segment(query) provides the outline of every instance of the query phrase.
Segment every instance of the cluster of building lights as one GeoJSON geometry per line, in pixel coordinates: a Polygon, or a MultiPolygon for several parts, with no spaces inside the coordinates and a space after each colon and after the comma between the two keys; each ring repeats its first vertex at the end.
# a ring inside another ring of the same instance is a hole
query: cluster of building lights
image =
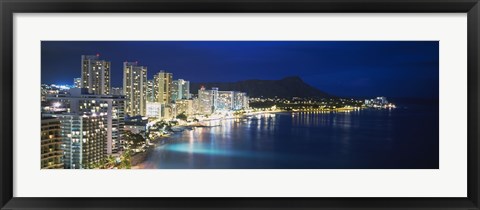
{"type": "Polygon", "coordinates": [[[373,99],[366,99],[364,103],[366,107],[375,108],[395,108],[397,107],[393,104],[388,102],[387,98],[382,96],[381,97],[377,97],[373,99]]]}
{"type": "Polygon", "coordinates": [[[128,123],[128,119],[135,116],[148,117],[154,121],[163,120],[173,120],[180,114],[195,117],[209,115],[222,112],[231,112],[248,108],[248,97],[245,93],[234,91],[221,91],[215,88],[208,90],[202,89],[198,91],[197,97],[192,97],[190,90],[190,82],[183,79],[173,79],[173,74],[165,71],[160,71],[156,73],[153,79],[147,80],[147,66],[141,66],[136,62],[124,62],[123,69],[123,88],[111,87],[111,62],[103,59],[98,55],[81,55],[81,78],[74,78],[74,86],[60,85],[42,85],[42,129],[42,141],[48,149],[42,150],[42,168],[53,168],[51,167],[79,169],[98,167],[107,156],[120,156],[127,146],[123,136],[125,131],[140,132],[136,125],[141,124],[144,128],[147,122],[139,121],[133,124],[128,123]],[[53,145],[49,140],[53,135],[57,141],[53,145]],[[58,153],[60,150],[63,155],[59,156],[53,156],[48,153],[58,153]],[[43,126],[52,123],[60,126],[43,126]]]}
{"type": "Polygon", "coordinates": [[[150,80],[147,75],[147,67],[139,65],[138,62],[123,62],[123,87],[111,87],[111,62],[100,59],[98,55],[81,55],[81,78],[74,78],[74,86],[62,85],[42,85],[42,168],[70,168],[74,169],[93,168],[98,168],[109,155],[119,157],[128,146],[124,138],[124,131],[136,133],[144,132],[147,125],[154,126],[161,120],[167,121],[178,120],[179,116],[187,122],[197,119],[227,117],[242,112],[250,113],[257,111],[275,111],[290,110],[295,111],[322,112],[333,109],[347,112],[359,110],[361,106],[376,108],[395,108],[394,104],[388,102],[385,97],[379,97],[363,101],[351,99],[317,99],[293,97],[289,99],[279,98],[249,98],[246,92],[227,90],[220,90],[214,87],[208,89],[204,87],[200,88],[197,94],[191,94],[189,81],[182,79],[174,79],[173,74],[165,71],[159,71],[150,80]],[[252,109],[252,104],[271,104],[270,106],[252,109]]]}

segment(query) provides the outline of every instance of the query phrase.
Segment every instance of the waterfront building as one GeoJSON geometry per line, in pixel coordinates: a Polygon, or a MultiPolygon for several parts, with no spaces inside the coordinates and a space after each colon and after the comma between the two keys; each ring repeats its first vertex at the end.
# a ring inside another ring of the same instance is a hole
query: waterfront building
{"type": "Polygon", "coordinates": [[[177,100],[175,104],[175,109],[176,115],[184,113],[185,115],[189,116],[193,115],[193,100],[191,99],[179,99],[181,100],[177,100]]]}
{"type": "Polygon", "coordinates": [[[212,107],[213,111],[215,111],[218,105],[218,94],[219,88],[215,87],[212,87],[211,92],[210,96],[211,95],[212,96],[211,101],[212,99],[212,107]]]}
{"type": "Polygon", "coordinates": [[[56,113],[46,114],[54,117],[59,118],[61,123],[62,149],[64,153],[63,157],[65,169],[85,169],[96,168],[106,156],[105,151],[104,153],[105,147],[106,132],[103,124],[105,116],[94,115],[90,113],[85,113],[84,115],[80,115],[73,113],[68,113],[65,112],[61,113],[56,113]]]}
{"type": "MultiPolygon", "coordinates": [[[[109,155],[114,154],[124,149],[123,135],[125,114],[124,113],[124,107],[125,97],[120,95],[116,96],[110,95],[96,95],[88,93],[88,89],[78,88],[71,88],[68,94],[61,94],[47,97],[48,102],[55,105],[56,108],[49,111],[45,110],[44,114],[63,116],[61,119],[69,123],[88,123],[84,125],[98,126],[94,128],[89,128],[79,127],[85,130],[92,129],[94,130],[91,132],[100,132],[105,134],[102,141],[104,145],[102,154],[109,155]],[[98,127],[99,124],[101,120],[101,127],[98,127]],[[93,120],[95,122],[90,122],[89,120],[93,120]]],[[[68,138],[64,141],[74,141],[67,135],[73,135],[70,131],[62,132],[62,138],[68,138]]],[[[69,127],[71,131],[76,131],[74,127],[79,125],[73,125],[69,127]]]]}
{"type": "Polygon", "coordinates": [[[77,88],[81,88],[82,81],[81,78],[74,78],[74,87],[77,88]]]}
{"type": "Polygon", "coordinates": [[[173,80],[172,85],[172,100],[190,99],[190,82],[182,79],[177,79],[179,80],[173,80]]]}
{"type": "Polygon", "coordinates": [[[61,124],[59,118],[47,117],[42,117],[41,122],[41,169],[64,169],[63,158],[62,142],[61,131],[61,124]]]}
{"type": "Polygon", "coordinates": [[[125,112],[130,116],[134,116],[139,115],[144,116],[146,115],[147,89],[147,67],[142,66],[138,66],[138,62],[124,62],[123,67],[124,72],[123,77],[123,90],[126,97],[125,108],[125,112]]]}
{"type": "Polygon", "coordinates": [[[245,92],[241,92],[235,91],[234,94],[233,110],[249,109],[249,98],[245,92]]]}
{"type": "Polygon", "coordinates": [[[197,113],[200,114],[208,115],[213,113],[214,112],[216,108],[216,104],[218,96],[218,88],[213,88],[210,90],[206,90],[205,87],[200,87],[202,88],[198,90],[198,108],[197,113]]]}
{"type": "Polygon", "coordinates": [[[123,92],[123,88],[119,87],[112,87],[111,90],[111,95],[124,95],[123,92]]]}
{"type": "Polygon", "coordinates": [[[217,106],[215,107],[215,111],[228,111],[233,110],[234,106],[234,98],[235,92],[233,91],[218,91],[217,106]]]}
{"type": "Polygon", "coordinates": [[[202,114],[200,112],[200,101],[198,97],[193,97],[192,102],[192,111],[194,115],[198,114],[202,114]]]}
{"type": "Polygon", "coordinates": [[[383,104],[388,104],[388,102],[386,98],[387,97],[380,96],[382,97],[377,97],[376,100],[378,103],[383,104]]]}
{"type": "Polygon", "coordinates": [[[237,91],[219,91],[218,88],[213,88],[210,90],[206,90],[203,86],[198,92],[198,99],[192,102],[192,106],[194,109],[196,114],[200,114],[207,115],[216,112],[231,111],[235,111],[249,108],[249,99],[246,93],[237,91]]]}
{"type": "Polygon", "coordinates": [[[175,104],[167,104],[155,102],[147,102],[147,115],[145,115],[149,118],[162,119],[170,119],[174,117],[176,112],[175,111],[175,104]]]}
{"type": "Polygon", "coordinates": [[[110,74],[111,62],[109,61],[99,59],[99,54],[96,55],[82,55],[81,58],[82,65],[81,86],[83,88],[87,88],[90,93],[98,95],[110,95],[110,74]]]}
{"type": "Polygon", "coordinates": [[[215,111],[235,111],[244,109],[248,109],[248,97],[245,92],[233,91],[218,91],[218,100],[216,104],[217,104],[215,111]]]}
{"type": "Polygon", "coordinates": [[[173,79],[172,81],[173,76],[172,73],[170,73],[163,71],[158,72],[154,77],[154,82],[157,88],[156,97],[156,102],[164,104],[167,104],[172,102],[172,85],[173,79]]]}
{"type": "Polygon", "coordinates": [[[381,108],[393,108],[397,107],[393,104],[388,102],[387,98],[382,96],[383,97],[377,97],[373,99],[365,99],[364,104],[366,107],[381,108]]]}

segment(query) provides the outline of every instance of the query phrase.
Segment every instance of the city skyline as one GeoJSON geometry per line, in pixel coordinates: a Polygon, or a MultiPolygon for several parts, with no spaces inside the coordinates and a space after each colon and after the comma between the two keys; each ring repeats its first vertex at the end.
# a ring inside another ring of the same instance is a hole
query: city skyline
{"type": "MultiPolygon", "coordinates": [[[[147,57],[138,60],[124,59],[120,73],[115,66],[118,58],[138,49],[146,49],[145,42],[127,42],[110,47],[110,52],[118,52],[117,56],[86,53],[76,57],[77,50],[56,49],[68,55],[71,50],[80,63],[74,64],[61,64],[66,59],[56,55],[54,64],[73,66],[70,71],[52,72],[55,68],[45,67],[41,77],[56,79],[58,75],[82,75],[69,78],[67,84],[41,84],[41,169],[74,169],[223,168],[249,169],[292,168],[438,168],[438,111],[438,103],[426,100],[389,100],[393,93],[438,98],[438,55],[438,51],[424,52],[418,50],[424,48],[434,48],[439,42],[402,42],[403,50],[394,51],[390,48],[399,42],[223,42],[173,42],[170,50],[181,65],[161,68],[154,65],[170,59],[165,56],[153,61],[147,59],[151,52],[134,54],[147,57]],[[418,146],[419,153],[428,155],[423,162],[416,158],[406,159],[403,145],[397,144],[423,134],[428,144],[418,146]],[[322,80],[310,75],[320,73],[313,69],[335,64],[340,70],[353,63],[344,63],[352,53],[359,59],[354,71],[321,71],[322,80]],[[355,95],[369,91],[376,97],[358,98],[341,96],[338,92],[319,87],[318,84],[337,85],[355,95]],[[323,56],[343,56],[342,60],[331,60],[327,63],[317,52],[329,52],[323,56]],[[390,46],[387,56],[371,56],[385,46],[390,46]],[[303,68],[307,70],[292,71],[282,68],[278,65],[303,68]],[[192,46],[209,49],[211,53],[192,50],[192,46]],[[260,71],[261,65],[265,68],[280,67],[274,71],[260,71]],[[225,68],[204,69],[223,63],[225,68]],[[404,67],[394,59],[412,64],[404,67]],[[361,54],[365,49],[377,49],[369,53],[361,54]],[[249,76],[258,79],[240,82],[231,81],[247,80],[249,76]],[[420,119],[424,125],[411,126],[420,119]],[[353,156],[360,158],[361,162],[349,160],[353,156]],[[130,43],[135,47],[119,50],[130,43]],[[218,81],[222,82],[200,83],[194,81],[218,81]],[[275,81],[269,77],[285,77],[275,81]],[[193,57],[184,57],[188,50],[193,57]],[[367,65],[376,70],[367,70],[367,65]],[[220,54],[222,47],[226,55],[220,54]],[[380,160],[389,159],[388,164],[380,160]],[[122,82],[118,83],[119,74],[122,82]]],[[[44,59],[49,60],[51,55],[45,54],[44,59]]],[[[95,42],[100,46],[107,42],[95,42]]],[[[74,44],[86,42],[64,42],[74,44]]]]}
{"type": "MultiPolygon", "coordinates": [[[[180,78],[193,82],[227,82],[254,79],[276,80],[286,76],[297,75],[316,88],[334,95],[358,97],[385,95],[391,97],[405,97],[438,98],[438,42],[373,42],[289,41],[237,41],[197,42],[193,41],[143,42],[113,42],[103,41],[73,42],[69,41],[53,42],[42,42],[42,83],[51,83],[72,85],[74,78],[81,77],[74,68],[80,68],[79,57],[84,54],[100,54],[101,59],[111,61],[111,87],[122,87],[123,61],[138,62],[149,69],[147,73],[147,80],[153,79],[155,74],[163,70],[176,74],[176,78],[180,78]],[[301,71],[292,70],[296,65],[301,71]],[[61,71],[68,68],[72,70],[66,71],[61,71]]],[[[190,90],[193,94],[198,90],[190,90]]]]}

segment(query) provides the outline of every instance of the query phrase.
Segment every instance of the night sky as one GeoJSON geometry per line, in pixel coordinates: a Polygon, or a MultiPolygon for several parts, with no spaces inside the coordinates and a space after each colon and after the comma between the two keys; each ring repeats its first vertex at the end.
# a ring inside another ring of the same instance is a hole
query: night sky
{"type": "Polygon", "coordinates": [[[139,65],[148,66],[148,79],[152,79],[154,74],[161,70],[172,72],[175,79],[183,79],[195,82],[221,82],[254,79],[276,80],[288,76],[299,76],[307,83],[321,90],[334,95],[348,97],[366,97],[375,96],[427,98],[439,98],[439,43],[434,41],[290,41],[101,41],[43,41],[41,51],[41,79],[43,84],[73,84],[73,77],[81,77],[81,55],[100,54],[100,58],[111,61],[112,87],[122,87],[123,61],[138,61],[139,65]]]}

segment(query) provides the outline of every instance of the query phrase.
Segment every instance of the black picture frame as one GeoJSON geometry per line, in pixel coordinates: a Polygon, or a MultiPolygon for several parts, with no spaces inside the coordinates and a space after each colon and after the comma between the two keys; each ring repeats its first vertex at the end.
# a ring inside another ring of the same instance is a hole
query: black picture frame
{"type": "Polygon", "coordinates": [[[480,58],[479,35],[480,5],[478,0],[335,0],[208,0],[91,0],[87,1],[75,0],[71,1],[63,0],[0,0],[1,16],[1,54],[0,58],[1,68],[0,96],[1,100],[0,125],[1,140],[0,149],[1,162],[0,167],[0,203],[1,209],[164,209],[370,209],[374,208],[381,209],[479,209],[479,146],[478,142],[479,132],[478,128],[479,110],[479,62],[480,58]],[[468,23],[468,179],[468,196],[464,198],[39,198],[13,197],[13,139],[13,111],[15,107],[13,100],[13,13],[87,13],[153,13],[157,12],[166,13],[199,13],[203,12],[224,13],[244,13],[253,12],[278,13],[282,12],[293,13],[316,13],[320,12],[337,13],[438,13],[468,13],[468,23]]]}

